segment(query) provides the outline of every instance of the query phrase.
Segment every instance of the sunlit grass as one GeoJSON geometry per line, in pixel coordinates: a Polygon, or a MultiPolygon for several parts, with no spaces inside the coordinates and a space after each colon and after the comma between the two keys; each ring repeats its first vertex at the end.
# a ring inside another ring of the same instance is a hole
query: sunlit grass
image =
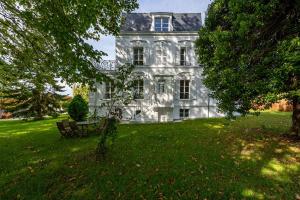
{"type": "Polygon", "coordinates": [[[118,138],[105,161],[95,161],[94,151],[99,138],[95,136],[78,139],[62,139],[57,130],[55,123],[58,119],[50,119],[42,121],[25,122],[21,121],[0,121],[0,199],[206,199],[294,199],[299,195],[300,181],[300,142],[291,141],[281,136],[289,130],[290,120],[290,113],[274,113],[264,112],[260,117],[252,116],[244,118],[239,118],[235,121],[228,121],[224,119],[212,119],[190,120],[181,123],[120,125],[118,138]]]}

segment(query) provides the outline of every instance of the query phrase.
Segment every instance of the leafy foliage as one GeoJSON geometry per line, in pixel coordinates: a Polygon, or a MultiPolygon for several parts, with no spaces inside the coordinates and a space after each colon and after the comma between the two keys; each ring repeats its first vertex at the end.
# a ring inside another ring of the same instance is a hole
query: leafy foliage
{"type": "Polygon", "coordinates": [[[110,34],[117,35],[122,21],[122,13],[131,11],[137,7],[136,0],[118,0],[114,1],[106,0],[86,0],[72,1],[48,0],[44,1],[34,0],[25,1],[19,0],[4,0],[0,2],[0,92],[4,93],[5,97],[12,96],[15,99],[19,99],[14,109],[29,109],[27,104],[31,102],[29,116],[37,112],[40,116],[49,112],[46,104],[51,105],[55,108],[54,102],[56,102],[57,94],[46,92],[50,87],[57,91],[56,81],[58,77],[70,83],[78,82],[91,84],[95,80],[100,80],[104,77],[99,71],[94,68],[93,62],[98,62],[105,53],[94,49],[88,42],[91,40],[99,40],[101,34],[110,34]],[[7,85],[9,85],[9,90],[16,91],[11,95],[8,92],[7,85]]]}
{"type": "MultiPolygon", "coordinates": [[[[123,109],[123,107],[129,104],[133,99],[133,94],[132,89],[133,89],[136,78],[133,73],[134,65],[128,64],[124,64],[126,65],[119,66],[115,72],[108,74],[107,79],[108,77],[107,83],[111,83],[113,90],[111,94],[111,98],[103,103],[101,106],[102,108],[106,109],[106,116],[104,116],[104,122],[99,130],[101,132],[100,139],[98,146],[96,150],[97,154],[105,157],[108,150],[108,143],[110,142],[112,144],[117,135],[117,125],[122,116],[120,116],[118,111],[123,109]]],[[[95,109],[95,114],[97,111],[95,109]]]]}
{"type": "Polygon", "coordinates": [[[86,101],[79,95],[76,95],[72,100],[69,105],[68,108],[68,113],[72,119],[78,122],[79,121],[84,121],[87,116],[88,112],[88,105],[86,101]]]}
{"type": "Polygon", "coordinates": [[[87,103],[89,100],[89,87],[90,86],[81,84],[75,83],[77,84],[74,84],[72,89],[73,95],[73,96],[80,95],[87,103]]]}
{"type": "Polygon", "coordinates": [[[18,116],[27,118],[32,117],[38,119],[42,119],[46,115],[56,116],[60,112],[61,106],[61,102],[64,101],[64,95],[59,94],[63,91],[63,87],[59,85],[54,81],[46,74],[38,74],[32,79],[16,80],[12,82],[9,82],[1,88],[0,98],[3,99],[2,107],[8,112],[12,112],[14,117],[18,117],[18,116]]]}
{"type": "Polygon", "coordinates": [[[68,112],[68,108],[70,103],[71,103],[72,99],[72,97],[67,96],[63,99],[64,100],[60,102],[63,112],[68,112]]]}
{"type": "Polygon", "coordinates": [[[231,0],[216,0],[210,6],[206,20],[206,26],[199,31],[199,38],[196,43],[199,62],[203,64],[204,83],[212,92],[212,96],[219,101],[219,108],[230,116],[236,111],[244,114],[248,113],[251,108],[255,109],[259,105],[268,105],[282,98],[286,98],[299,104],[300,56],[300,40],[299,36],[300,28],[300,2],[295,0],[275,0],[269,1],[251,0],[247,1],[231,0]]]}
{"type": "Polygon", "coordinates": [[[116,35],[118,34],[122,20],[122,13],[134,10],[137,6],[136,0],[86,0],[72,1],[50,0],[41,1],[39,0],[30,0],[26,1],[18,0],[4,0],[0,2],[0,61],[1,71],[10,72],[16,66],[21,66],[25,69],[28,68],[33,71],[50,71],[57,77],[61,77],[69,83],[79,82],[92,84],[94,79],[101,80],[103,77],[101,73],[94,68],[93,63],[99,61],[105,53],[94,49],[88,42],[92,40],[100,40],[101,35],[109,34],[116,35]]]}

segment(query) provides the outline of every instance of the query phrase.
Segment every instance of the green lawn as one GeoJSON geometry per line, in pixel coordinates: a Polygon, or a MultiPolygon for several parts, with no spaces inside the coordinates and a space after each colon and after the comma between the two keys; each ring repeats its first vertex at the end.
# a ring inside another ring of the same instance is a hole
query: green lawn
{"type": "Polygon", "coordinates": [[[114,147],[106,161],[96,162],[93,152],[98,140],[97,136],[80,139],[60,139],[55,123],[58,119],[31,122],[13,121],[0,121],[0,199],[106,199],[239,199],[243,198],[260,199],[294,199],[300,196],[300,142],[290,141],[280,135],[288,130],[290,123],[290,113],[263,113],[259,117],[251,116],[230,122],[224,119],[205,119],[190,121],[186,121],[182,123],[120,125],[120,132],[114,147]]]}

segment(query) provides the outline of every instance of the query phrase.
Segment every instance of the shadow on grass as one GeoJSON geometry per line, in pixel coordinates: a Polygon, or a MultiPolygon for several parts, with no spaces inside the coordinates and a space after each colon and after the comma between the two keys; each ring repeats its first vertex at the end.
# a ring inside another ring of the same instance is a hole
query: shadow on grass
{"type": "Polygon", "coordinates": [[[1,156],[0,161],[1,175],[0,187],[5,189],[0,192],[0,198],[15,199],[17,195],[29,199],[130,199],[144,198],[149,199],[159,198],[171,199],[240,199],[244,198],[261,199],[295,199],[299,188],[300,173],[299,168],[300,148],[298,143],[285,139],[280,135],[288,126],[290,119],[285,115],[264,113],[258,117],[239,118],[235,121],[230,122],[224,119],[206,119],[187,121],[180,123],[119,125],[119,136],[110,152],[107,160],[96,162],[93,153],[99,138],[94,136],[88,138],[67,140],[61,139],[55,126],[55,121],[48,120],[43,123],[7,129],[5,134],[10,136],[0,139],[1,156]],[[27,133],[14,134],[13,130],[23,132],[27,133]]]}

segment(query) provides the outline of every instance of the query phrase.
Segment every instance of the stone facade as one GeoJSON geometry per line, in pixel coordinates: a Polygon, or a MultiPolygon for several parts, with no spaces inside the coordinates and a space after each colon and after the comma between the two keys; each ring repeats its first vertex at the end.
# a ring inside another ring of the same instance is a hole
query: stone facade
{"type": "MultiPolygon", "coordinates": [[[[134,27],[139,27],[140,20],[135,20],[134,16],[130,16],[130,22],[125,23],[127,27],[123,27],[121,33],[116,39],[116,66],[129,62],[136,65],[135,72],[141,81],[140,85],[141,91],[140,97],[122,110],[123,120],[145,122],[163,122],[184,119],[189,119],[213,117],[219,117],[224,115],[217,111],[216,103],[213,99],[209,98],[209,92],[202,83],[202,70],[201,65],[197,63],[194,41],[198,38],[198,31],[201,25],[201,14],[196,15],[186,14],[186,19],[184,14],[162,13],[150,13],[142,15],[147,17],[148,24],[140,24],[140,26],[147,26],[149,29],[130,30],[130,24],[134,24],[134,27]],[[193,25],[185,26],[184,23],[188,23],[189,16],[191,22],[196,23],[193,25]],[[181,28],[175,31],[176,25],[180,23],[181,28]],[[195,16],[200,18],[197,22],[195,16]],[[184,17],[178,20],[178,16],[184,17]],[[176,16],[178,23],[174,20],[176,16]],[[186,31],[182,27],[187,27],[186,31]]],[[[105,93],[107,85],[105,84],[97,84],[97,91],[90,94],[90,107],[91,113],[97,109],[98,116],[105,115],[105,108],[98,108],[104,100],[105,101],[105,93]]]]}

